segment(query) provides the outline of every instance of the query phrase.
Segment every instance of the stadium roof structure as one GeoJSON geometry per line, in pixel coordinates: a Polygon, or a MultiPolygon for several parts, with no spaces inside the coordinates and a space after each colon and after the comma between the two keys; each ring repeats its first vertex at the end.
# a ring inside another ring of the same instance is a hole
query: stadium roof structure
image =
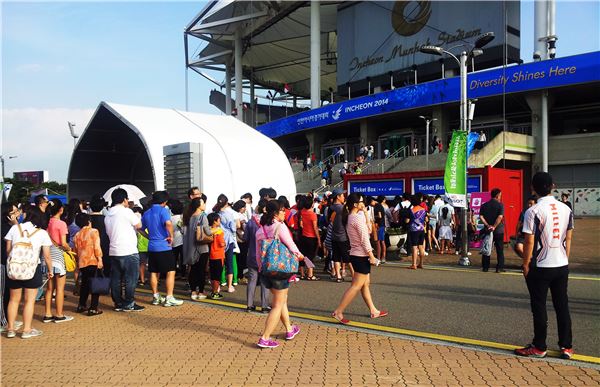
{"type": "Polygon", "coordinates": [[[202,145],[202,158],[199,166],[202,171],[202,191],[207,195],[209,203],[215,203],[219,194],[224,192],[232,201],[249,191],[256,195],[261,187],[273,187],[279,194],[294,197],[296,190],[292,169],[284,153],[275,142],[233,117],[228,116],[193,113],[171,109],[163,109],[101,102],[80,138],[71,158],[68,176],[68,197],[88,198],[97,193],[102,194],[109,188],[118,184],[135,184],[150,198],[152,191],[165,189],[164,147],[182,143],[198,143],[202,145]],[[247,149],[261,150],[248,154],[247,149]]]}
{"type": "MultiPolygon", "coordinates": [[[[189,24],[185,30],[186,66],[214,82],[202,69],[225,71],[225,66],[232,61],[234,50],[234,37],[236,30],[240,29],[243,43],[242,70],[243,77],[264,88],[273,89],[284,93],[284,87],[288,87],[287,94],[310,99],[310,1],[241,1],[221,0],[210,2],[189,24]],[[189,52],[189,37],[199,38],[203,42],[198,54],[189,52]]],[[[337,8],[341,1],[322,1],[320,6],[321,56],[321,97],[327,98],[330,89],[336,90],[337,26],[337,8]]]]}

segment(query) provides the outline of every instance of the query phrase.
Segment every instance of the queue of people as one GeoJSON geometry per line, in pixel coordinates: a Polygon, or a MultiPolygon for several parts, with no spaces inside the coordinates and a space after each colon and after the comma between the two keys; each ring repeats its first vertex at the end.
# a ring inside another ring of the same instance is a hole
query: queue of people
{"type": "MultiPolygon", "coordinates": [[[[116,312],[140,312],[146,308],[135,301],[136,285],[145,285],[145,267],[150,274],[151,305],[169,307],[182,305],[183,301],[174,297],[176,272],[185,273],[192,301],[224,298],[222,287],[229,293],[234,293],[239,283],[247,283],[247,312],[258,312],[254,299],[256,287],[260,287],[260,312],[269,313],[257,347],[274,348],[280,344],[271,337],[279,321],[284,325],[286,340],[293,340],[302,329],[291,322],[287,303],[289,288],[299,280],[319,281],[314,264],[318,257],[324,257],[324,270],[335,283],[343,283],[348,272],[352,279],[331,317],[342,324],[349,324],[343,312],[360,292],[372,319],[388,316],[388,311],[376,307],[370,289],[371,268],[386,262],[386,230],[394,226],[406,230],[412,270],[423,268],[429,247],[445,254],[453,238],[452,229],[460,230],[460,214],[440,197],[406,194],[389,202],[385,196],[369,197],[336,189],[319,202],[310,195],[297,195],[293,206],[272,188],[261,188],[257,205],[252,208],[252,196],[249,192],[232,204],[224,194],[219,195],[211,213],[206,212],[207,197],[195,186],[188,191],[189,203],[185,209],[165,191],[155,191],[144,209],[134,206],[123,188],[112,191],[110,207],[96,194],[88,205],[73,199],[66,208],[60,201],[49,201],[42,195],[36,198],[35,205],[16,206],[10,203],[2,204],[2,284],[3,290],[2,327],[9,339],[20,329],[23,340],[39,336],[43,333],[32,326],[34,304],[40,290],[45,290],[45,312],[41,320],[45,323],[64,323],[75,318],[64,313],[64,289],[69,265],[66,253],[73,251],[78,258],[74,275],[79,298],[76,312],[92,317],[104,313],[99,308],[99,293],[92,290],[91,282],[100,272],[110,277],[110,294],[116,312]],[[17,321],[18,309],[24,295],[22,321],[17,321]],[[165,295],[161,295],[158,284],[163,278],[165,295]],[[206,293],[206,275],[211,282],[206,293]]],[[[546,295],[549,288],[557,314],[561,357],[569,359],[573,356],[571,325],[567,299],[568,262],[574,217],[570,208],[552,197],[552,177],[545,172],[533,176],[532,187],[539,199],[532,197],[519,223],[520,238],[516,252],[523,257],[523,271],[530,295],[534,324],[534,338],[531,344],[515,351],[518,356],[545,357],[547,325],[546,295]]],[[[503,271],[503,209],[500,189],[493,189],[491,200],[482,206],[480,214],[484,234],[493,237],[498,255],[497,273],[503,271]]],[[[483,272],[489,269],[490,255],[483,255],[483,272]]],[[[462,241],[454,239],[457,253],[462,241]]],[[[469,216],[469,227],[474,229],[474,220],[469,216]]]]}

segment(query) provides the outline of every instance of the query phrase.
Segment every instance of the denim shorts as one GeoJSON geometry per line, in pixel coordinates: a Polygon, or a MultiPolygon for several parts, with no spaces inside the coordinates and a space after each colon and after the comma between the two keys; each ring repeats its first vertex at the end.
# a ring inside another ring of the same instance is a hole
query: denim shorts
{"type": "Polygon", "coordinates": [[[290,285],[289,280],[290,279],[274,279],[268,276],[262,275],[264,274],[259,274],[259,276],[260,284],[267,289],[271,289],[280,290],[288,289],[290,285]]]}

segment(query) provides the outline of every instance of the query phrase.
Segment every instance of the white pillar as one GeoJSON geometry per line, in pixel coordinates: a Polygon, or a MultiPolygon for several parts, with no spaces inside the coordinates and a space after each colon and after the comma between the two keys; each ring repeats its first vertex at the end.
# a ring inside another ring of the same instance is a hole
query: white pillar
{"type": "Polygon", "coordinates": [[[242,41],[241,30],[238,28],[235,33],[235,57],[234,61],[235,67],[235,104],[237,111],[237,118],[241,121],[243,121],[243,99],[242,90],[243,86],[242,65],[242,41]]]}
{"type": "Polygon", "coordinates": [[[226,61],[225,72],[225,84],[226,88],[225,97],[225,111],[226,115],[230,116],[232,112],[231,99],[231,61],[229,57],[226,61]]]}
{"type": "Polygon", "coordinates": [[[311,77],[310,89],[311,97],[311,108],[316,108],[320,107],[320,72],[321,68],[320,57],[321,50],[320,45],[320,0],[313,0],[311,3],[311,30],[310,41],[311,69],[310,73],[311,77]]]}
{"type": "Polygon", "coordinates": [[[543,89],[541,96],[541,132],[542,154],[542,172],[548,172],[548,109],[548,91],[543,89]]]}
{"type": "Polygon", "coordinates": [[[556,4],[555,0],[548,0],[548,5],[547,3],[548,11],[547,27],[548,35],[548,58],[553,59],[556,54],[556,40],[559,40],[556,36],[555,24],[556,16],[556,4]]]}
{"type": "Polygon", "coordinates": [[[534,51],[533,56],[536,61],[547,59],[547,52],[546,43],[545,39],[547,35],[547,4],[546,0],[540,0],[534,2],[534,51]]]}

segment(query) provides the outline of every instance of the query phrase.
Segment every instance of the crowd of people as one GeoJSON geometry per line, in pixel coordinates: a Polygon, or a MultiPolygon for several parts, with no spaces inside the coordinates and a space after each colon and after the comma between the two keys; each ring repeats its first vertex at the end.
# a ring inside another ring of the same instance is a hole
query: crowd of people
{"type": "MultiPolygon", "coordinates": [[[[76,312],[92,317],[104,313],[99,308],[99,294],[91,282],[99,276],[110,277],[109,292],[116,312],[139,312],[146,308],[136,302],[136,286],[145,286],[148,272],[153,305],[172,308],[184,302],[174,296],[176,276],[186,280],[191,301],[225,298],[222,292],[233,293],[240,282],[246,284],[247,312],[269,313],[257,346],[271,349],[280,345],[271,336],[279,321],[283,323],[288,341],[300,333],[300,326],[291,323],[287,305],[288,289],[299,280],[319,281],[314,263],[321,261],[330,281],[341,283],[350,275],[351,282],[331,316],[341,324],[349,323],[342,313],[360,292],[372,319],[384,317],[389,313],[376,307],[370,291],[370,268],[386,262],[389,231],[395,227],[405,233],[411,270],[422,269],[429,251],[436,249],[443,255],[453,247],[460,253],[460,211],[436,196],[404,194],[389,201],[385,196],[370,197],[337,189],[327,193],[322,200],[311,195],[296,195],[293,206],[272,188],[262,188],[256,207],[249,192],[233,203],[224,193],[218,196],[211,212],[206,209],[207,198],[198,187],[191,187],[185,205],[164,191],[155,191],[144,206],[134,203],[125,189],[117,188],[111,192],[111,204],[97,194],[87,203],[73,198],[66,207],[60,200],[37,196],[33,204],[2,203],[2,328],[11,339],[20,328],[23,340],[43,334],[32,326],[35,300],[44,297],[45,309],[41,321],[46,324],[72,321],[74,317],[64,313],[66,273],[74,269],[75,289],[79,297],[76,312]],[[272,273],[265,271],[270,262],[268,249],[274,241],[278,242],[275,259],[286,259],[298,264],[297,270],[272,273]],[[35,257],[30,278],[23,274],[29,269],[22,257],[35,257]],[[22,321],[17,321],[18,309],[24,295],[22,321]],[[72,252],[76,257],[76,265],[70,268],[68,256],[72,252]],[[257,286],[260,290],[260,311],[255,304],[257,286]],[[159,291],[160,281],[164,281],[164,296],[159,291]]],[[[531,197],[520,221],[516,251],[524,258],[523,270],[531,296],[535,333],[534,343],[515,352],[519,355],[545,357],[546,322],[545,295],[550,288],[558,315],[561,355],[566,358],[573,356],[567,296],[568,260],[572,230],[572,212],[568,206],[555,200],[551,194],[552,180],[548,174],[535,174],[532,187],[540,198],[531,197]]],[[[498,254],[497,272],[503,271],[503,209],[500,189],[493,189],[491,200],[481,207],[480,218],[484,226],[483,235],[493,236],[498,254]]],[[[490,256],[483,255],[483,271],[489,270],[490,256]]],[[[475,232],[473,217],[468,215],[469,231],[475,232]]]]}

